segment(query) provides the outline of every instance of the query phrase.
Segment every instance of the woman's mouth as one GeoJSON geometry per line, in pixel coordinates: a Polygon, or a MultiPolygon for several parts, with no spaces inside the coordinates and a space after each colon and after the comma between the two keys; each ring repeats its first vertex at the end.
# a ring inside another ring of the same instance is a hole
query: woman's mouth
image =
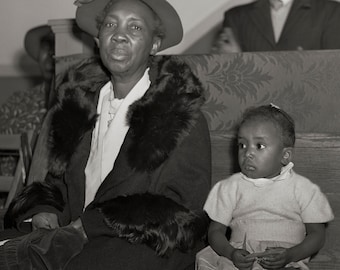
{"type": "Polygon", "coordinates": [[[125,49],[115,48],[110,51],[110,55],[112,59],[121,61],[122,60],[126,59],[128,56],[128,54],[126,50],[125,49]]]}

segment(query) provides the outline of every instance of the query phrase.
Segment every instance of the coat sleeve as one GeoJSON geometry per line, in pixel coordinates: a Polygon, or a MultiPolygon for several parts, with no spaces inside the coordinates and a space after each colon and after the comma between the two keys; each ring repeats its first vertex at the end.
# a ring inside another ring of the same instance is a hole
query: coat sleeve
{"type": "Polygon", "coordinates": [[[340,4],[335,2],[335,3],[330,2],[332,3],[327,3],[330,5],[334,5],[329,9],[331,13],[327,15],[328,19],[326,26],[325,24],[324,32],[323,34],[321,44],[322,42],[322,49],[339,49],[340,47],[340,35],[338,34],[339,28],[338,28],[340,21],[340,4]]]}
{"type": "MultiPolygon", "coordinates": [[[[186,252],[194,249],[196,242],[201,240],[205,234],[209,224],[207,215],[202,211],[192,211],[186,208],[167,197],[162,195],[147,193],[135,194],[127,196],[119,196],[115,198],[95,205],[96,212],[104,217],[104,222],[108,229],[107,234],[112,237],[117,237],[125,240],[132,244],[146,244],[155,251],[158,256],[165,256],[176,249],[186,252]]],[[[94,236],[92,232],[97,230],[90,230],[89,226],[93,226],[92,222],[86,222],[88,217],[89,211],[86,212],[83,219],[86,223],[85,231],[90,239],[94,236]]],[[[96,213],[92,213],[93,217],[95,217],[96,213]]],[[[102,220],[97,217],[96,220],[102,220]]]]}
{"type": "Polygon", "coordinates": [[[25,220],[29,219],[34,215],[38,213],[45,212],[59,214],[63,211],[65,203],[63,197],[61,190],[56,186],[50,183],[46,182],[35,182],[25,188],[18,196],[16,196],[9,206],[4,217],[4,227],[7,228],[16,227],[20,231],[25,231],[26,226],[23,226],[25,220]]]}

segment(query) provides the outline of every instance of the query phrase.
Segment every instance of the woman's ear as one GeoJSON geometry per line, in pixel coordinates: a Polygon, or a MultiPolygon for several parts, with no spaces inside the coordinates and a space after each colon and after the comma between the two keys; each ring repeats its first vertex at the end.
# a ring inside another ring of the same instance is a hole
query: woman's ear
{"type": "Polygon", "coordinates": [[[94,40],[98,48],[99,48],[99,39],[96,37],[94,37],[94,40]]]}
{"type": "Polygon", "coordinates": [[[151,51],[150,50],[150,55],[154,55],[158,52],[161,45],[161,39],[157,37],[155,38],[154,39],[154,40],[151,51]]]}
{"type": "Polygon", "coordinates": [[[292,161],[293,155],[293,148],[291,147],[286,147],[283,149],[283,153],[282,157],[281,162],[283,165],[287,165],[288,163],[292,161]]]}

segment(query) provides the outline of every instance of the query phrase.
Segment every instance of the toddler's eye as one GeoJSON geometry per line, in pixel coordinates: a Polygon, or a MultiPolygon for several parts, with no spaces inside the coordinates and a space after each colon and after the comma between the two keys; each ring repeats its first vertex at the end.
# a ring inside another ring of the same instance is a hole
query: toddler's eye
{"type": "Polygon", "coordinates": [[[243,143],[238,143],[238,148],[241,149],[245,149],[246,147],[247,146],[243,143]]]}
{"type": "Polygon", "coordinates": [[[261,144],[257,144],[257,149],[264,149],[265,147],[265,145],[261,144]]]}

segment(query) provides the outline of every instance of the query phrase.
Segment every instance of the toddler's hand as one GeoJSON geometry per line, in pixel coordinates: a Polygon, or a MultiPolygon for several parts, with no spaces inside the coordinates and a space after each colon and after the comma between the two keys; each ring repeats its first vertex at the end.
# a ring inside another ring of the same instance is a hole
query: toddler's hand
{"type": "Polygon", "coordinates": [[[248,257],[249,253],[248,251],[241,249],[236,249],[232,254],[232,261],[237,268],[241,270],[250,270],[255,260],[254,258],[250,257],[248,257]]]}
{"type": "Polygon", "coordinates": [[[287,249],[279,247],[275,247],[277,248],[268,248],[263,254],[263,255],[257,257],[259,263],[263,268],[268,269],[277,269],[282,268],[289,263],[288,258],[287,249]]]}

